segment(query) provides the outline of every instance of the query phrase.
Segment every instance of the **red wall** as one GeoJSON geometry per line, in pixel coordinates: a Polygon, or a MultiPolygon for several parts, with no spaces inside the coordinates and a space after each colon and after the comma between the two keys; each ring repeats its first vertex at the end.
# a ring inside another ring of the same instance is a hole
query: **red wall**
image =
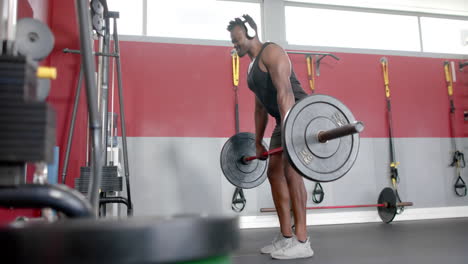
{"type": "MultiPolygon", "coordinates": [[[[122,60],[129,136],[162,137],[230,137],[234,131],[233,96],[231,76],[231,60],[228,47],[129,42],[122,42],[122,60]]],[[[450,137],[448,112],[449,104],[443,69],[444,59],[392,56],[386,56],[389,61],[389,69],[395,137],[450,137]]],[[[331,95],[341,100],[352,110],[356,118],[367,125],[362,137],[387,137],[385,97],[380,59],[380,55],[333,53],[341,59],[337,62],[329,57],[321,61],[321,74],[316,80],[317,87],[316,92],[331,95]]],[[[244,57],[241,61],[240,107],[241,131],[254,131],[253,112],[253,94],[247,89],[245,76],[248,59],[244,57]]],[[[466,93],[468,74],[457,72],[457,81],[455,85],[458,125],[463,127],[463,106],[467,104],[463,99],[466,93]]],[[[309,92],[305,59],[303,55],[290,55],[299,80],[309,92]]],[[[463,136],[462,130],[457,130],[457,136],[463,136]]]]}
{"type": "MultiPolygon", "coordinates": [[[[132,42],[123,41],[121,45],[123,79],[128,137],[230,137],[234,132],[234,94],[232,86],[230,47],[132,42]]],[[[392,95],[394,130],[395,137],[450,137],[449,122],[449,104],[443,70],[444,59],[392,56],[386,56],[389,61],[390,86],[392,95]]],[[[356,118],[367,125],[362,137],[388,137],[385,101],[380,59],[380,55],[333,53],[341,59],[337,61],[330,58],[322,59],[321,74],[316,80],[317,92],[334,96],[347,105],[353,112],[356,118]]],[[[52,104],[57,112],[57,143],[60,148],[60,176],[62,171],[63,160],[79,68],[79,56],[61,53],[64,48],[79,49],[79,44],[74,6],[74,1],[42,0],[30,0],[30,6],[21,1],[20,12],[30,16],[50,17],[49,24],[56,37],[56,47],[47,62],[58,69],[58,78],[53,82],[48,101],[52,104]]],[[[86,146],[86,113],[83,90],[66,184],[73,186],[74,178],[78,176],[79,167],[84,165],[86,146]]],[[[245,76],[248,59],[244,57],[241,61],[241,78],[239,92],[241,131],[254,131],[253,110],[254,98],[246,85],[245,76]]],[[[468,134],[463,119],[463,110],[468,107],[468,70],[457,72],[457,80],[455,84],[456,124],[456,137],[464,137],[468,134]]],[[[309,92],[304,55],[290,55],[298,77],[305,89],[309,92]]],[[[8,220],[1,210],[0,220],[8,220]]],[[[272,130],[273,119],[267,129],[272,130]]]]}
{"type": "MultiPolygon", "coordinates": [[[[61,179],[62,169],[73,106],[80,65],[80,55],[66,54],[62,52],[64,48],[75,49],[79,49],[79,40],[77,20],[75,9],[75,1],[69,0],[63,1],[57,0],[53,0],[51,10],[51,28],[55,36],[55,47],[50,56],[50,61],[51,65],[57,68],[58,74],[57,79],[52,82],[51,92],[49,95],[48,100],[53,106],[56,112],[57,128],[57,144],[60,148],[60,157],[59,182],[61,179]]],[[[67,177],[67,184],[74,187],[73,178],[78,176],[80,167],[86,165],[84,164],[86,149],[86,99],[85,90],[83,86],[75,130],[75,135],[73,141],[72,150],[68,170],[70,177],[67,177]]]]}

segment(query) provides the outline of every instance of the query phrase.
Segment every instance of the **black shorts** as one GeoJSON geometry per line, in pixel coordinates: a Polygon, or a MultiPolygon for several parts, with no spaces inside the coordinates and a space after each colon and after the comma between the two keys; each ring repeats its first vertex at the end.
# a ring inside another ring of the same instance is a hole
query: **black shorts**
{"type": "Polygon", "coordinates": [[[281,124],[277,123],[272,133],[269,148],[269,150],[273,150],[271,149],[282,147],[282,143],[281,128],[281,124]]]}

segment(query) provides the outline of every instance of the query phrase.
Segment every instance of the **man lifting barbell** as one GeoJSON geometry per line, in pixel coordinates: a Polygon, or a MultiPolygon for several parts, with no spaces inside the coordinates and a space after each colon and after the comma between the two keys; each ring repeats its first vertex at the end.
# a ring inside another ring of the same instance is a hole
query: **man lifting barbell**
{"type": "MultiPolygon", "coordinates": [[[[256,153],[258,157],[268,158],[262,154],[267,151],[262,142],[269,115],[273,116],[276,120],[276,126],[271,136],[270,149],[281,147],[282,121],[295,102],[307,96],[296,77],[287,54],[281,47],[274,43],[261,43],[258,37],[256,24],[250,16],[246,15],[230,21],[227,29],[230,33],[232,42],[239,56],[242,57],[247,54],[253,60],[249,66],[247,79],[249,88],[255,93],[255,136],[256,153]]],[[[261,249],[261,253],[270,254],[273,258],[284,259],[306,258],[313,256],[306,228],[306,210],[307,194],[303,179],[291,165],[286,155],[270,155],[267,174],[271,187],[273,199],[280,223],[280,234],[273,240],[272,244],[266,246],[261,249]],[[291,230],[291,204],[294,216],[295,234],[291,230]]]]}

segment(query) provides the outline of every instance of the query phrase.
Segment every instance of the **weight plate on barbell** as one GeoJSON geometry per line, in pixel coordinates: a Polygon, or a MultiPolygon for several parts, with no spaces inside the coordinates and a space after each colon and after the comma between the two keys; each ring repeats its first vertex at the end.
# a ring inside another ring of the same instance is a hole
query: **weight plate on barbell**
{"type": "MultiPolygon", "coordinates": [[[[256,156],[255,134],[246,132],[236,134],[230,138],[228,140],[224,145],[221,152],[220,160],[221,168],[227,180],[237,187],[245,189],[253,188],[258,186],[264,182],[267,176],[266,172],[268,165],[268,160],[261,160],[257,159],[244,163],[242,160],[243,157],[256,156]]],[[[261,143],[266,147],[265,141],[261,143]]]]}
{"type": "Polygon", "coordinates": [[[345,175],[351,168],[356,160],[359,149],[359,133],[331,140],[325,143],[318,142],[317,134],[321,131],[325,131],[355,122],[355,118],[349,109],[345,105],[335,98],[325,95],[311,95],[297,102],[288,113],[284,123],[283,144],[292,166],[301,174],[308,179],[319,182],[328,182],[336,180],[345,175]]]}
{"type": "Polygon", "coordinates": [[[382,190],[379,196],[378,200],[378,204],[382,204],[386,203],[389,205],[386,207],[378,207],[378,213],[380,217],[384,223],[388,223],[392,222],[397,212],[397,199],[394,190],[388,187],[382,190]]]}
{"type": "Polygon", "coordinates": [[[52,50],[54,46],[54,36],[48,26],[36,19],[30,18],[25,18],[18,20],[16,28],[16,43],[18,51],[21,55],[26,56],[31,56],[35,60],[39,61],[45,58],[49,55],[52,50]]]}

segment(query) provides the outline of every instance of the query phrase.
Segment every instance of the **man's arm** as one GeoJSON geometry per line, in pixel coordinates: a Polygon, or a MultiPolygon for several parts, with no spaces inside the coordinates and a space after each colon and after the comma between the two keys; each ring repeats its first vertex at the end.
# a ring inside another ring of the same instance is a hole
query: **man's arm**
{"type": "Polygon", "coordinates": [[[277,90],[277,101],[281,117],[282,123],[287,113],[294,104],[295,100],[291,85],[290,79],[291,71],[291,66],[289,58],[284,50],[280,47],[276,45],[270,45],[264,50],[263,63],[269,72],[272,79],[273,84],[277,90]]]}
{"type": "Polygon", "coordinates": [[[266,110],[262,104],[255,95],[255,126],[256,134],[255,132],[256,138],[256,142],[257,146],[262,145],[262,141],[264,134],[268,121],[268,115],[266,110]]]}

